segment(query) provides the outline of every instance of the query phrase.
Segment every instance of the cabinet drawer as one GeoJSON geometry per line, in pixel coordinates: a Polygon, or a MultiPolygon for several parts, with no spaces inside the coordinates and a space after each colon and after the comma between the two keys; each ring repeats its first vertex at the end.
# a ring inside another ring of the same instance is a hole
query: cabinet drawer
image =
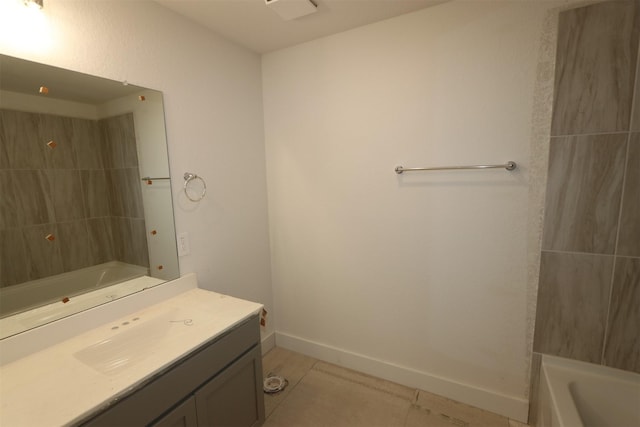
{"type": "Polygon", "coordinates": [[[80,424],[87,427],[140,426],[147,425],[183,400],[211,378],[259,343],[259,329],[257,316],[254,316],[226,333],[204,344],[146,382],[140,385],[129,394],[112,403],[95,416],[80,424]]]}

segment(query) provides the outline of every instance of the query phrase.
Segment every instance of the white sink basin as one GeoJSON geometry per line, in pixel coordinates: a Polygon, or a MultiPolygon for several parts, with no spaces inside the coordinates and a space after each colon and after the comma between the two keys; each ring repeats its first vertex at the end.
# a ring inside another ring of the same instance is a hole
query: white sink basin
{"type": "Polygon", "coordinates": [[[95,343],[73,354],[75,358],[84,364],[106,375],[114,375],[143,361],[154,352],[164,336],[174,327],[182,327],[191,325],[190,319],[180,319],[176,310],[147,319],[140,317],[133,317],[129,320],[111,326],[110,332],[111,336],[95,343]]]}

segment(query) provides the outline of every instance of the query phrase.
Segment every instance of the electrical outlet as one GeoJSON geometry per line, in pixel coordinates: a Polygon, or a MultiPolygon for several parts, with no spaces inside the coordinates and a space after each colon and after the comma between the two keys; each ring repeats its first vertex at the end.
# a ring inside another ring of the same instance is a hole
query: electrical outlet
{"type": "Polygon", "coordinates": [[[188,233],[187,232],[183,232],[183,233],[178,234],[177,247],[178,245],[178,256],[183,257],[181,256],[186,256],[190,254],[190,249],[188,233]]]}

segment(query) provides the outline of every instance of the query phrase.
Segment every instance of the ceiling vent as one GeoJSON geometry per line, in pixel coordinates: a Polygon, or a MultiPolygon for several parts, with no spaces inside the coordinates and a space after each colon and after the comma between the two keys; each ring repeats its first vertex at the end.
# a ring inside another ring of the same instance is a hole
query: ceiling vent
{"type": "Polygon", "coordinates": [[[265,0],[265,4],[273,10],[283,19],[287,21],[295,19],[313,13],[317,11],[317,4],[310,0],[265,0]]]}

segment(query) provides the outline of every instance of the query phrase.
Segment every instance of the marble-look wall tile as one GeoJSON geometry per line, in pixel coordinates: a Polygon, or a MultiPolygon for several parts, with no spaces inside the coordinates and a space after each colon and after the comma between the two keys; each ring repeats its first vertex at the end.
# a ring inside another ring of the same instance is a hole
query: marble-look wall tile
{"type": "Polygon", "coordinates": [[[75,164],[77,169],[90,169],[94,170],[105,169],[106,165],[103,154],[103,142],[101,133],[97,122],[90,120],[73,118],[71,126],[72,132],[71,137],[76,159],[75,164]]]}
{"type": "Polygon", "coordinates": [[[99,121],[104,141],[104,146],[106,150],[107,168],[129,168],[138,167],[137,152],[133,114],[131,113],[104,119],[99,121]]]}
{"type": "Polygon", "coordinates": [[[0,110],[0,114],[2,114],[3,132],[3,142],[8,155],[8,169],[41,169],[45,167],[44,149],[43,144],[49,141],[43,141],[39,133],[40,122],[41,118],[39,114],[20,112],[9,110],[0,110]]]}
{"type": "Polygon", "coordinates": [[[543,252],[542,254],[534,339],[534,351],[574,359],[600,364],[601,358],[613,263],[613,256],[543,252]]]}
{"type": "Polygon", "coordinates": [[[631,256],[640,257],[640,133],[632,133],[630,137],[626,171],[626,176],[623,190],[622,209],[620,219],[620,226],[617,251],[617,255],[631,256]]]}
{"type": "Polygon", "coordinates": [[[47,173],[49,177],[50,187],[56,222],[60,222],[74,220],[84,218],[84,208],[82,188],[79,171],[75,170],[48,170],[47,173]]]}
{"type": "Polygon", "coordinates": [[[634,96],[632,117],[631,122],[631,128],[630,128],[632,132],[640,132],[640,47],[639,52],[637,56],[636,73],[635,89],[634,96]]]}
{"type": "Polygon", "coordinates": [[[126,262],[124,252],[125,254],[125,237],[127,230],[127,225],[128,219],[123,217],[111,217],[110,220],[111,224],[112,238],[114,254],[115,259],[119,261],[126,262]]]}
{"type": "Polygon", "coordinates": [[[570,137],[556,137],[551,139],[543,238],[543,249],[548,250],[613,254],[615,247],[616,231],[621,197],[627,136],[623,134],[611,134],[570,137]]]}
{"type": "Polygon", "coordinates": [[[13,174],[14,192],[19,222],[23,225],[31,225],[55,222],[54,204],[51,195],[51,187],[48,173],[44,170],[15,170],[10,172],[13,174]]]}
{"type": "Polygon", "coordinates": [[[529,408],[527,424],[531,426],[535,426],[538,425],[537,416],[539,405],[539,399],[538,399],[540,379],[540,372],[542,357],[541,353],[532,353],[530,380],[529,399],[529,408]]]}
{"type": "Polygon", "coordinates": [[[91,264],[99,264],[111,261],[116,260],[115,250],[113,242],[112,219],[108,217],[101,218],[92,218],[87,220],[89,254],[91,264]]]}
{"type": "Polygon", "coordinates": [[[142,200],[141,185],[138,168],[130,168],[128,169],[112,169],[107,171],[107,181],[109,188],[109,192],[111,211],[111,215],[119,217],[140,218],[144,218],[144,212],[142,200]]]}
{"type": "Polygon", "coordinates": [[[90,266],[89,236],[87,228],[86,220],[82,219],[81,220],[61,223],[57,224],[58,235],[57,239],[60,247],[60,251],[63,269],[66,272],[90,266]]]}
{"type": "Polygon", "coordinates": [[[143,219],[139,219],[119,217],[114,217],[112,220],[113,237],[116,259],[120,261],[132,264],[149,267],[148,250],[145,223],[143,219]]]}
{"type": "Polygon", "coordinates": [[[616,261],[608,323],[608,329],[603,363],[613,367],[640,373],[640,258],[617,257],[616,261]]]}
{"type": "Polygon", "coordinates": [[[14,175],[11,171],[0,169],[0,230],[18,226],[18,219],[16,202],[14,194],[14,175]]]}
{"type": "Polygon", "coordinates": [[[102,217],[109,216],[111,212],[110,201],[106,175],[106,170],[80,170],[82,186],[82,192],[85,205],[85,216],[88,218],[102,217]]]}
{"type": "Polygon", "coordinates": [[[126,114],[102,121],[96,121],[43,114],[34,114],[0,109],[0,230],[5,230],[0,247],[2,258],[0,272],[1,286],[7,286],[116,259],[116,245],[112,228],[114,223],[119,223],[117,245],[122,261],[148,266],[148,257],[133,118],[133,114],[126,114]],[[48,241],[44,238],[49,232],[55,236],[55,241],[48,241]],[[57,145],[52,149],[45,144],[52,139],[57,145]]]}
{"type": "Polygon", "coordinates": [[[45,162],[45,167],[49,169],[73,169],[75,166],[75,156],[72,135],[72,119],[65,117],[48,114],[41,114],[39,122],[39,146],[42,151],[45,162]],[[51,141],[55,141],[55,148],[52,148],[46,144],[51,141]]]}
{"type": "Polygon", "coordinates": [[[33,280],[62,273],[63,271],[60,248],[60,241],[58,238],[58,232],[56,224],[46,224],[23,228],[23,233],[26,255],[27,268],[29,280],[33,280]],[[50,241],[45,237],[50,234],[55,238],[50,241]]]}
{"type": "Polygon", "coordinates": [[[132,264],[149,267],[148,246],[147,244],[145,220],[140,218],[130,218],[127,231],[130,237],[129,245],[124,246],[128,249],[124,252],[126,256],[132,264]]]}
{"type": "Polygon", "coordinates": [[[0,268],[0,287],[10,286],[28,281],[27,261],[27,256],[24,244],[24,237],[21,229],[0,229],[0,260],[2,260],[0,268]]]}
{"type": "Polygon", "coordinates": [[[9,156],[9,142],[5,134],[5,128],[4,124],[5,120],[5,114],[4,110],[0,109],[0,170],[6,169],[10,169],[9,156]]]}
{"type": "Polygon", "coordinates": [[[638,52],[638,35],[640,23],[640,6],[636,0],[623,0],[595,4],[590,6],[569,10],[560,14],[556,68],[556,82],[552,131],[552,135],[569,135],[587,133],[622,131],[629,131],[633,84],[635,78],[636,56],[638,52]]]}

